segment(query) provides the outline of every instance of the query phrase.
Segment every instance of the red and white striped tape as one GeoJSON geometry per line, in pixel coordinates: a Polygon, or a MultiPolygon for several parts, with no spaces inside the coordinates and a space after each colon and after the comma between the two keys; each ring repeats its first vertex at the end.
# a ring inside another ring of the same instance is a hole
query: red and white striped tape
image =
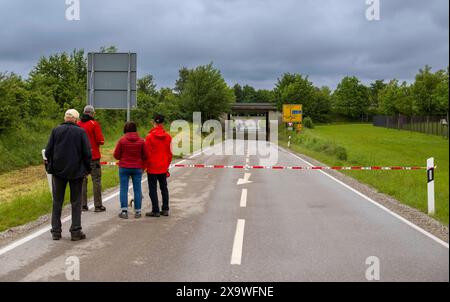
{"type": "Polygon", "coordinates": [[[283,170],[426,170],[426,167],[405,167],[401,166],[393,167],[369,166],[370,167],[358,166],[331,166],[333,167],[325,166],[268,166],[246,165],[212,165],[194,164],[188,165],[178,164],[174,164],[173,167],[178,168],[197,168],[220,169],[260,169],[283,170]]]}
{"type": "MultiPolygon", "coordinates": [[[[170,167],[177,168],[189,168],[212,169],[259,169],[282,170],[352,170],[356,171],[361,170],[369,171],[390,170],[426,170],[428,167],[410,166],[269,166],[247,165],[217,165],[195,164],[174,164],[170,167]]],[[[114,166],[119,164],[116,162],[101,162],[102,165],[107,165],[114,166]]]]}

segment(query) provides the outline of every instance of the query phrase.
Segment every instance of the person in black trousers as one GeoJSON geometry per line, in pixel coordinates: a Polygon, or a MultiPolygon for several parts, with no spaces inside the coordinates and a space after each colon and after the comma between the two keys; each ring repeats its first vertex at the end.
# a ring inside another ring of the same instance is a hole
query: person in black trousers
{"type": "Polygon", "coordinates": [[[172,138],[164,129],[163,125],[164,121],[164,116],[157,114],[154,119],[154,128],[150,130],[150,131],[146,138],[145,145],[147,156],[146,166],[149,190],[149,194],[152,204],[152,211],[145,214],[148,217],[152,217],[169,216],[169,193],[167,185],[167,177],[169,177],[169,167],[173,156],[171,146],[172,138]],[[157,190],[157,185],[158,181],[162,196],[162,207],[160,212],[157,190]]]}
{"type": "Polygon", "coordinates": [[[86,236],[82,231],[81,222],[81,204],[82,186],[83,178],[90,172],[91,148],[86,132],[76,124],[80,114],[75,109],[70,109],[65,114],[64,123],[53,129],[46,148],[45,153],[47,160],[46,164],[48,173],[53,175],[52,184],[53,193],[52,226],[51,232],[53,240],[60,240],[62,231],[61,218],[62,208],[64,200],[67,183],[70,187],[70,199],[72,210],[71,241],[85,240],[86,236]]]}

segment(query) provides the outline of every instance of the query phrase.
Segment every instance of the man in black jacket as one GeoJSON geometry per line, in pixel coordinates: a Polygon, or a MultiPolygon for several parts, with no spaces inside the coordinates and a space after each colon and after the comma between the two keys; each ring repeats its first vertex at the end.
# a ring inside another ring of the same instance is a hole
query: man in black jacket
{"type": "Polygon", "coordinates": [[[81,226],[81,202],[82,184],[84,176],[90,172],[91,149],[89,141],[85,131],[76,124],[80,114],[75,109],[70,109],[65,114],[65,122],[53,130],[46,148],[45,155],[48,161],[47,165],[48,173],[53,175],[53,199],[52,222],[52,228],[51,232],[54,240],[61,240],[61,213],[65,195],[65,192],[68,182],[70,187],[70,199],[72,210],[72,224],[70,229],[72,241],[78,241],[86,238],[81,226]]]}

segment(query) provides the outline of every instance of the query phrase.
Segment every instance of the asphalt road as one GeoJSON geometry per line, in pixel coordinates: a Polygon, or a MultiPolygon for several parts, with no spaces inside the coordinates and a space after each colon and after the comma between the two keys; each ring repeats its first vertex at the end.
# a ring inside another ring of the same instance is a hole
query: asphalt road
{"type": "MultiPolygon", "coordinates": [[[[0,281],[66,281],[67,258],[74,255],[80,260],[80,281],[324,281],[367,281],[366,270],[371,271],[372,263],[366,261],[374,256],[379,260],[379,281],[449,281],[449,248],[401,220],[340,183],[318,171],[266,170],[251,170],[174,168],[169,183],[171,195],[171,217],[149,218],[122,220],[118,218],[119,204],[117,193],[105,202],[108,212],[97,214],[92,211],[83,214],[82,221],[88,240],[71,243],[68,231],[71,222],[64,223],[63,241],[51,241],[50,233],[44,230],[40,235],[32,234],[11,246],[0,247],[0,281]]],[[[247,149],[236,156],[200,154],[183,163],[222,164],[229,165],[260,164],[258,155],[247,155],[247,149]]],[[[302,160],[284,150],[279,149],[278,165],[307,165],[302,160]]],[[[146,181],[144,185],[144,209],[148,210],[150,206],[146,181]]]]}

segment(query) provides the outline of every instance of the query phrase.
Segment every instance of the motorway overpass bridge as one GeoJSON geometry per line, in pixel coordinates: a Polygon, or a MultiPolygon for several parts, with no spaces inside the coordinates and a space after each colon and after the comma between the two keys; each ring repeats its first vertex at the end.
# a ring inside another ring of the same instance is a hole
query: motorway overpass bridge
{"type": "Polygon", "coordinates": [[[227,118],[229,120],[236,119],[237,116],[245,115],[254,116],[263,116],[265,120],[265,129],[263,130],[266,134],[266,138],[269,142],[270,138],[270,120],[279,120],[281,115],[277,110],[276,105],[269,103],[236,103],[232,106],[230,114],[229,112],[227,118]]]}

